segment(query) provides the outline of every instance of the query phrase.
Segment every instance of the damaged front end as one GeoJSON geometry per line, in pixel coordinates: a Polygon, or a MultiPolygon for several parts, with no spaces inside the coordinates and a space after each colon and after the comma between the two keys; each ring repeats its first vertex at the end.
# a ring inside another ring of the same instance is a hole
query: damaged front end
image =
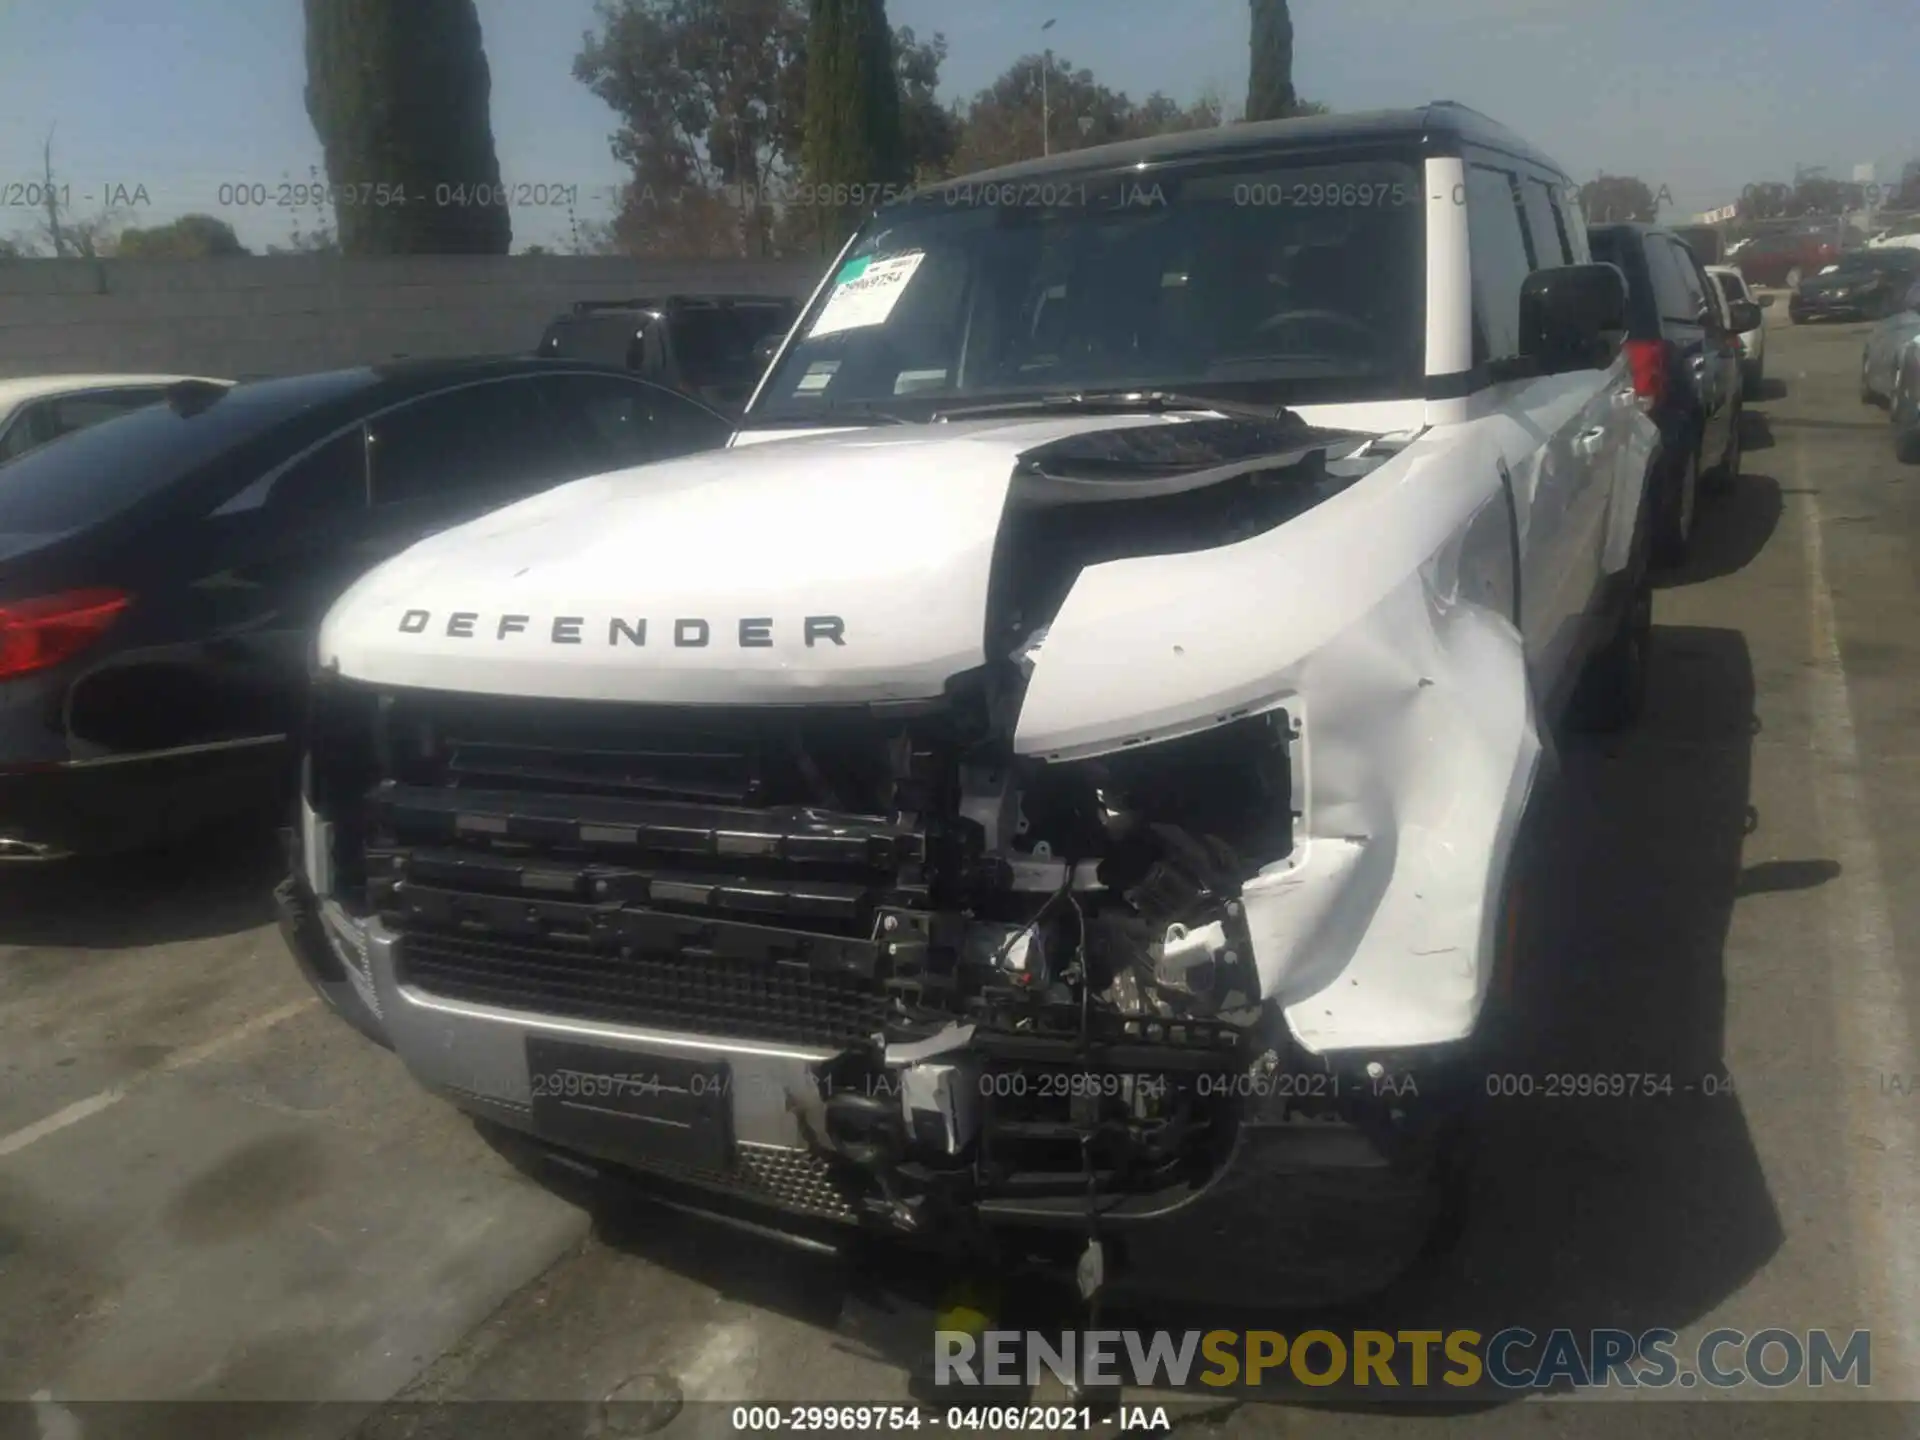
{"type": "MultiPolygon", "coordinates": [[[[1189,554],[1265,535],[1372,472],[1392,450],[1312,432],[1278,455],[1269,434],[1168,426],[1208,440],[1200,463],[1150,430],[1084,437],[1026,458],[1008,502],[987,617],[987,664],[954,678],[936,699],[856,706],[662,707],[407,690],[321,677],[310,736],[304,901],[365,930],[371,947],[332,947],[414,1073],[472,1110],[600,1158],[809,1216],[958,1244],[1007,1227],[1071,1232],[1183,1223],[1214,1257],[1237,1253],[1215,1200],[1272,1226],[1339,1172],[1391,1192],[1426,1143],[1380,1054],[1317,1055],[1296,1042],[1263,978],[1245,895],[1296,860],[1307,773],[1302,717],[1285,696],[1210,716],[1201,729],[1050,759],[1016,746],[1024,700],[1062,604],[1088,569],[1144,556],[1189,554]],[[565,1056],[616,1092],[596,1107],[541,1093],[543,1057],[565,1056]],[[645,1070],[669,1081],[623,1096],[618,1078],[645,1070]]],[[[1387,1274],[1400,1262],[1376,1228],[1361,1237],[1387,1274]]],[[[1296,1230],[1303,1265],[1324,1260],[1321,1232],[1296,1230]]],[[[1135,1246],[1141,1270],[1178,1251],[1135,1246]]],[[[1363,1223],[1344,1194],[1333,1200],[1349,1228],[1363,1223]]]]}

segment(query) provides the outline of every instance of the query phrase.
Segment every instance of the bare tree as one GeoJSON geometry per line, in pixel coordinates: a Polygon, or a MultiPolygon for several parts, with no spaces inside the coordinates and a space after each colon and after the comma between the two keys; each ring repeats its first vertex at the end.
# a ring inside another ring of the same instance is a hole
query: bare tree
{"type": "Polygon", "coordinates": [[[37,239],[56,258],[97,258],[113,253],[115,237],[123,219],[122,211],[104,205],[91,217],[77,218],[71,210],[71,187],[59,181],[52,154],[53,132],[51,127],[43,147],[43,167],[41,183],[43,217],[37,239]]]}

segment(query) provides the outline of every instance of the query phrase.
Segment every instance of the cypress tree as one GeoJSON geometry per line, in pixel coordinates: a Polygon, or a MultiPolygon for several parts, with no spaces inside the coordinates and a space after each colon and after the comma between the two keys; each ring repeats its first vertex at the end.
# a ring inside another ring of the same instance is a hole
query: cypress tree
{"type": "Polygon", "coordinates": [[[474,0],[304,0],[307,68],[306,107],[324,151],[328,181],[333,189],[338,241],[342,254],[507,254],[511,230],[490,121],[490,77],[474,0]]]}
{"type": "Polygon", "coordinates": [[[1250,0],[1252,26],[1251,33],[1249,90],[1245,118],[1250,121],[1285,118],[1296,113],[1297,99],[1292,80],[1294,37],[1287,0],[1250,0]]]}
{"type": "Polygon", "coordinates": [[[802,157],[806,180],[813,189],[821,244],[836,244],[884,195],[885,188],[906,180],[899,85],[884,0],[810,0],[805,122],[802,157]]]}

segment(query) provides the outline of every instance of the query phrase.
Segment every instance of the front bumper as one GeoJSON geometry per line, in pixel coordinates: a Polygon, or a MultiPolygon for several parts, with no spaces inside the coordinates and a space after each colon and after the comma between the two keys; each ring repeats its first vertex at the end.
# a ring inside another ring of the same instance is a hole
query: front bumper
{"type": "MultiPolygon", "coordinates": [[[[821,1068],[834,1057],[829,1049],[703,1037],[477,1005],[425,993],[404,980],[404,938],[316,897],[290,836],[293,872],[276,892],[283,935],[309,983],[342,1020],[399,1056],[416,1081],[475,1117],[518,1132],[575,1169],[582,1159],[725,1219],[748,1214],[762,1227],[797,1239],[867,1229],[952,1248],[981,1235],[1084,1236],[1088,1221],[1084,1201],[998,1199],[974,1203],[931,1224],[901,1224],[899,1211],[816,1138],[825,1130],[821,1068]],[[668,1160],[649,1142],[588,1141],[556,1132],[539,1119],[529,1041],[579,1044],[620,1055],[623,1070],[714,1061],[730,1073],[723,1120],[730,1132],[730,1163],[717,1167],[668,1160]]],[[[1245,1300],[1250,1282],[1266,1300],[1303,1304],[1331,1303],[1380,1290],[1414,1260],[1441,1203],[1434,1181],[1438,1128],[1387,1137],[1359,1124],[1282,1115],[1278,1104],[1246,1100],[1229,1152],[1204,1184],[1151,1194],[1102,1197],[1099,1224],[1119,1255],[1117,1282],[1156,1296],[1205,1301],[1245,1300]]],[[[1420,1082],[1432,1095],[1432,1071],[1420,1082]]]]}
{"type": "Polygon", "coordinates": [[[1878,295],[1851,296],[1843,298],[1829,297],[1809,297],[1796,294],[1789,302],[1789,316],[1795,320],[1814,319],[1863,319],[1875,314],[1881,302],[1878,295]]]}

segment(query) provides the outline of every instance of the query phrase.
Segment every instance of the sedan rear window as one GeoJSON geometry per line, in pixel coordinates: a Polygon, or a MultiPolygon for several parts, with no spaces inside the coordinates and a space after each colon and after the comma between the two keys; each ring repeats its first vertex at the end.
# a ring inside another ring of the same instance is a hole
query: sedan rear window
{"type": "Polygon", "coordinates": [[[372,372],[355,370],[256,382],[223,392],[177,389],[171,398],[92,425],[39,447],[0,468],[0,536],[45,538],[65,534],[118,514],[185,478],[201,465],[311,407],[339,397],[373,382],[372,372]]]}

